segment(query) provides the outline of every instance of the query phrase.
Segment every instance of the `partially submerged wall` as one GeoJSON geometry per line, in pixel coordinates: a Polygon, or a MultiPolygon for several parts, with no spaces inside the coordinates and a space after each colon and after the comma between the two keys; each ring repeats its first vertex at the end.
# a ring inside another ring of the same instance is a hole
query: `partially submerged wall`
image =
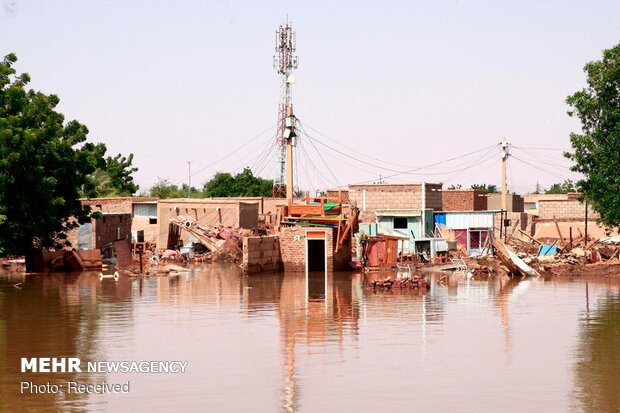
{"type": "Polygon", "coordinates": [[[337,230],[330,228],[285,227],[280,229],[280,250],[284,271],[289,272],[305,272],[306,258],[306,231],[326,231],[327,253],[327,270],[328,272],[345,270],[351,256],[351,251],[350,238],[336,253],[334,250],[336,243],[337,230]]]}
{"type": "Polygon", "coordinates": [[[250,274],[255,273],[279,271],[282,267],[282,260],[280,255],[279,240],[278,236],[267,236],[263,237],[247,237],[243,238],[243,257],[242,266],[244,273],[250,274]]]}

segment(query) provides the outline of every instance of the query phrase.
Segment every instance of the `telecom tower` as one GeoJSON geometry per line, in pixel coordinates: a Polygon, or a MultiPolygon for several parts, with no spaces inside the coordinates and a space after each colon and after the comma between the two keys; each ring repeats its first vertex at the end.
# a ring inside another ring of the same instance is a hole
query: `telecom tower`
{"type": "Polygon", "coordinates": [[[277,143],[277,166],[273,190],[273,197],[280,197],[286,196],[288,203],[292,203],[293,193],[293,150],[295,135],[295,119],[293,112],[291,90],[291,85],[295,83],[296,79],[292,72],[298,67],[298,57],[293,55],[296,49],[296,36],[291,24],[287,21],[286,25],[281,25],[275,32],[275,54],[273,58],[274,67],[280,77],[280,101],[278,110],[277,131],[276,135],[277,143]]]}

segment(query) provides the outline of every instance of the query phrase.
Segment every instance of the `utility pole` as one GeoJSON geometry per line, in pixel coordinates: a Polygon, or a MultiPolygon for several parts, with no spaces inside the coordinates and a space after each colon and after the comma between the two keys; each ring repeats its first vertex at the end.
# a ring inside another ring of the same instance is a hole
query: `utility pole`
{"type": "Polygon", "coordinates": [[[296,35],[288,19],[284,25],[280,25],[275,34],[275,55],[273,59],[274,66],[280,78],[280,101],[278,110],[277,133],[276,137],[278,150],[278,157],[276,174],[272,193],[274,197],[281,197],[286,195],[287,203],[291,205],[293,198],[293,148],[295,144],[296,134],[295,127],[296,120],[293,114],[291,86],[297,81],[292,71],[298,67],[298,58],[292,54],[296,51],[296,35]]]}
{"type": "Polygon", "coordinates": [[[508,148],[508,143],[504,137],[500,144],[501,150],[500,154],[502,163],[501,178],[502,191],[501,200],[502,211],[501,214],[501,220],[500,239],[502,233],[501,229],[503,229],[504,240],[506,237],[507,203],[507,188],[506,173],[507,159],[509,155],[508,148]]]}
{"type": "Polygon", "coordinates": [[[508,150],[508,143],[504,137],[501,143],[500,142],[501,152],[500,154],[502,163],[501,168],[502,166],[501,175],[502,195],[502,199],[501,204],[502,210],[507,210],[507,192],[506,171],[507,159],[509,155],[508,150]]]}
{"type": "Polygon", "coordinates": [[[187,197],[190,198],[191,196],[191,163],[193,162],[188,160],[187,162],[188,166],[188,190],[187,197]]]}

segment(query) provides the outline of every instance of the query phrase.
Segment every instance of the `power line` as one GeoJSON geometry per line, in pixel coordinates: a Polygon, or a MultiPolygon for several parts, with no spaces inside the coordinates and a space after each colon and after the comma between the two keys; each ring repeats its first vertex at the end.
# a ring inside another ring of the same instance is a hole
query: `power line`
{"type": "Polygon", "coordinates": [[[314,144],[313,139],[309,136],[305,130],[304,126],[300,123],[302,129],[301,129],[304,135],[310,139],[310,142],[313,147],[321,160],[330,174],[331,174],[334,179],[334,182],[337,183],[338,187],[342,187],[338,179],[324,159],[321,153],[318,149],[314,144]]]}
{"type": "Polygon", "coordinates": [[[540,167],[517,157],[515,155],[511,155],[512,158],[518,161],[536,169],[540,171],[556,177],[562,179],[571,179],[568,177],[560,174],[540,167]]]}
{"type": "MultiPolygon", "coordinates": [[[[194,176],[204,171],[222,161],[225,160],[263,135],[268,132],[272,129],[274,129],[276,125],[273,125],[268,128],[264,130],[257,135],[256,135],[234,150],[223,157],[193,172],[194,176]]],[[[172,183],[174,184],[178,184],[184,181],[186,179],[184,178],[172,183]]]]}

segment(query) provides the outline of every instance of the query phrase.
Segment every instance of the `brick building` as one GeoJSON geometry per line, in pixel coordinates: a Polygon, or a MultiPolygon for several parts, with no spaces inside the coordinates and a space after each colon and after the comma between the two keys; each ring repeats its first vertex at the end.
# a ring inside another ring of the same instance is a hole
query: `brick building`
{"type": "Polygon", "coordinates": [[[284,227],[280,229],[279,240],[281,258],[284,270],[288,272],[301,272],[305,271],[307,261],[312,272],[314,265],[322,266],[323,259],[326,261],[326,268],[328,272],[344,270],[351,258],[351,249],[349,239],[337,252],[335,251],[337,231],[331,228],[284,227]],[[323,255],[325,250],[327,255],[323,255]]]}
{"type": "Polygon", "coordinates": [[[451,189],[442,191],[442,211],[482,211],[487,210],[487,191],[470,189],[451,189]]]}
{"type": "Polygon", "coordinates": [[[539,202],[542,201],[551,201],[549,200],[558,201],[565,201],[569,199],[569,194],[527,194],[523,195],[524,203],[524,212],[533,215],[538,215],[539,202]]]}
{"type": "Polygon", "coordinates": [[[81,199],[82,204],[90,206],[92,212],[99,212],[103,215],[101,219],[92,220],[69,232],[67,236],[73,248],[84,249],[100,248],[104,245],[117,239],[133,238],[131,233],[135,234],[139,231],[150,234],[152,238],[157,231],[155,213],[155,225],[148,220],[135,219],[134,213],[136,204],[151,203],[156,204],[158,198],[150,197],[107,197],[103,198],[87,198],[81,199]]]}
{"type": "MultiPolygon", "coordinates": [[[[538,201],[538,220],[553,220],[554,216],[560,220],[585,220],[586,210],[586,206],[574,197],[572,199],[568,198],[563,200],[551,199],[542,200],[538,201]]],[[[600,215],[593,210],[589,205],[587,214],[589,220],[596,220],[600,218],[600,215]]]]}
{"type": "MultiPolygon", "coordinates": [[[[185,216],[206,227],[215,227],[219,226],[250,229],[257,228],[258,222],[259,203],[253,202],[248,203],[230,199],[215,200],[211,199],[163,199],[158,201],[157,210],[158,227],[157,238],[157,248],[164,249],[168,247],[168,236],[170,232],[170,217],[185,216]]],[[[184,230],[181,234],[185,246],[189,242],[189,236],[184,230]]]]}
{"type": "Polygon", "coordinates": [[[349,185],[349,200],[352,205],[357,205],[364,218],[364,212],[373,212],[377,210],[388,209],[402,210],[405,209],[412,209],[417,210],[428,209],[437,211],[442,209],[442,184],[426,183],[421,183],[417,184],[385,184],[349,185]]]}
{"type": "MultiPolygon", "coordinates": [[[[522,196],[515,194],[507,194],[507,208],[506,208],[508,212],[524,212],[524,200],[522,196]]],[[[487,210],[502,210],[502,193],[489,193],[487,199],[487,210]]]]}

